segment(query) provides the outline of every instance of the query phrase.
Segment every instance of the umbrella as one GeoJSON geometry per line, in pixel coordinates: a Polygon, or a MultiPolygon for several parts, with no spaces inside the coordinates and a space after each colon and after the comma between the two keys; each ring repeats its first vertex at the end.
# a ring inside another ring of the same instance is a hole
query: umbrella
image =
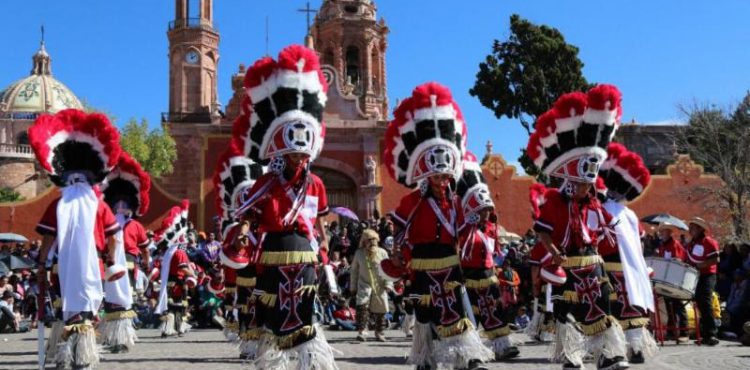
{"type": "Polygon", "coordinates": [[[332,212],[341,216],[344,217],[355,220],[355,221],[359,221],[359,219],[355,213],[351,210],[345,207],[333,207],[331,210],[332,212]]]}
{"type": "Polygon", "coordinates": [[[10,271],[10,269],[2,262],[0,262],[0,276],[3,276],[9,273],[10,271]]]}
{"type": "Polygon", "coordinates": [[[662,223],[667,223],[672,225],[680,229],[684,230],[688,230],[688,226],[685,222],[678,218],[667,213],[663,213],[659,214],[654,214],[643,217],[641,221],[649,224],[658,225],[662,223]]]}
{"type": "Polygon", "coordinates": [[[0,256],[0,263],[4,264],[9,270],[26,269],[30,269],[35,267],[36,263],[32,259],[18,256],[10,254],[4,254],[0,256]]]}
{"type": "Polygon", "coordinates": [[[25,243],[29,242],[27,238],[21,235],[13,233],[0,233],[0,242],[25,243]]]}
{"type": "Polygon", "coordinates": [[[521,236],[515,233],[509,232],[504,228],[500,226],[500,229],[498,233],[498,237],[500,238],[502,243],[507,244],[515,241],[519,241],[523,239],[522,238],[521,236]]]}

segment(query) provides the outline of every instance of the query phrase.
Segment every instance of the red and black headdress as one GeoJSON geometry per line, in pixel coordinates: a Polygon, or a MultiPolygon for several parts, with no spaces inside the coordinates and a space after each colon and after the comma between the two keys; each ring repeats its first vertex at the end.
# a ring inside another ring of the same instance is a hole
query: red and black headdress
{"type": "Polygon", "coordinates": [[[228,149],[222,154],[217,165],[213,178],[214,186],[217,192],[216,201],[216,206],[222,221],[222,236],[225,228],[234,222],[234,210],[245,202],[244,196],[249,189],[253,186],[255,182],[264,172],[264,167],[245,156],[233,141],[228,149]]]}
{"type": "Polygon", "coordinates": [[[484,177],[480,166],[474,154],[467,151],[463,160],[463,172],[457,184],[457,195],[460,197],[463,210],[467,220],[474,221],[478,220],[478,212],[487,208],[494,208],[495,206],[490,193],[489,188],[484,177]]]}
{"type": "Polygon", "coordinates": [[[409,187],[414,187],[421,180],[435,174],[444,173],[451,174],[456,181],[461,177],[463,155],[466,151],[467,129],[462,113],[453,99],[449,89],[435,82],[431,82],[419,86],[414,89],[411,97],[404,99],[394,111],[394,118],[388,125],[385,137],[386,146],[383,159],[389,173],[397,182],[409,187]]]}
{"type": "Polygon", "coordinates": [[[71,174],[84,174],[91,185],[102,182],[111,169],[116,165],[121,153],[119,142],[119,133],[106,116],[99,113],[88,114],[82,111],[74,109],[65,109],[53,115],[41,115],[28,130],[30,143],[41,166],[47,171],[52,182],[56,185],[61,187],[66,186],[68,178],[71,174]]]}
{"type": "Polygon", "coordinates": [[[240,134],[244,141],[243,152],[254,161],[265,164],[271,159],[290,153],[306,153],[313,161],[321,152],[325,135],[325,126],[322,119],[327,97],[327,84],[324,79],[316,52],[300,45],[293,45],[281,50],[277,61],[269,57],[262,58],[249,68],[245,76],[244,85],[253,110],[249,114],[248,132],[240,134]]]}
{"type": "Polygon", "coordinates": [[[613,137],[619,125],[622,112],[620,91],[614,85],[598,85],[586,93],[576,92],[563,95],[555,102],[554,107],[539,117],[535,125],[536,130],[530,137],[527,147],[527,153],[534,163],[545,175],[581,182],[594,183],[600,167],[608,155],[606,149],[613,137]]]}
{"type": "Polygon", "coordinates": [[[149,175],[142,168],[139,163],[126,152],[122,152],[117,164],[111,172],[106,177],[105,181],[101,184],[100,188],[104,195],[104,200],[114,209],[115,204],[120,201],[124,201],[132,211],[134,217],[139,217],[147,212],[150,204],[150,198],[149,193],[151,186],[151,180],[149,175]]]}
{"type": "Polygon", "coordinates": [[[545,204],[547,199],[546,194],[549,189],[541,183],[535,183],[530,186],[529,191],[529,199],[532,209],[532,216],[535,220],[539,218],[541,211],[541,207],[545,204]]]}
{"type": "Polygon", "coordinates": [[[162,221],[160,228],[155,231],[154,241],[158,244],[164,242],[171,244],[177,242],[188,230],[188,218],[189,200],[183,200],[179,206],[172,207],[167,215],[162,221]]]}
{"type": "Polygon", "coordinates": [[[616,199],[625,199],[630,202],[640,196],[649,184],[651,179],[650,173],[642,159],[637,153],[629,151],[626,147],[618,143],[611,143],[607,149],[608,155],[607,159],[600,168],[599,175],[603,180],[609,196],[616,199]]]}

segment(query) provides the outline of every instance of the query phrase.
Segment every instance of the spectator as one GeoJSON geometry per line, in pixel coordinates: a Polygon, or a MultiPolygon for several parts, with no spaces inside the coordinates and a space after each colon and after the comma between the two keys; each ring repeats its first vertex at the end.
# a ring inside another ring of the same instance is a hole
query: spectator
{"type": "Polygon", "coordinates": [[[738,249],[739,245],[735,243],[727,243],[720,253],[720,261],[718,267],[718,280],[716,290],[722,300],[727,301],[731,285],[733,284],[735,271],[742,266],[741,256],[738,249]]]}
{"type": "Polygon", "coordinates": [[[729,296],[726,303],[726,309],[729,314],[730,327],[730,331],[738,335],[742,335],[742,326],[750,317],[747,312],[750,312],[750,281],[747,272],[742,269],[737,269],[733,275],[734,280],[731,286],[729,296]]]}
{"type": "Polygon", "coordinates": [[[0,275],[0,295],[4,294],[5,291],[10,291],[12,294],[13,290],[13,287],[9,284],[8,283],[9,280],[7,275],[0,275]]]}
{"type": "Polygon", "coordinates": [[[528,325],[530,321],[530,319],[526,312],[527,312],[526,307],[522,306],[518,308],[518,311],[517,316],[515,322],[517,326],[521,329],[525,329],[528,325]]]}
{"type": "Polygon", "coordinates": [[[38,260],[39,254],[41,247],[41,240],[35,240],[35,241],[31,243],[28,253],[28,257],[36,261],[38,260]]]}
{"type": "Polygon", "coordinates": [[[12,291],[8,290],[5,290],[0,297],[0,333],[11,332],[18,332],[20,327],[19,322],[15,314],[13,309],[14,305],[14,297],[12,291]],[[6,328],[10,328],[7,331],[6,328]]]}

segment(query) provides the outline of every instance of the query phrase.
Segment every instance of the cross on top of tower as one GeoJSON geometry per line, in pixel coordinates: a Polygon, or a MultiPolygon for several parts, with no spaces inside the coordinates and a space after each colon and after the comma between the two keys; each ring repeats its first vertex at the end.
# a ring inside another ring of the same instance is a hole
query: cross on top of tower
{"type": "Polygon", "coordinates": [[[306,35],[310,35],[311,23],[310,15],[313,14],[317,13],[317,10],[312,9],[310,6],[310,2],[308,0],[306,3],[306,7],[301,9],[296,10],[299,12],[306,13],[306,17],[307,31],[306,35]]]}

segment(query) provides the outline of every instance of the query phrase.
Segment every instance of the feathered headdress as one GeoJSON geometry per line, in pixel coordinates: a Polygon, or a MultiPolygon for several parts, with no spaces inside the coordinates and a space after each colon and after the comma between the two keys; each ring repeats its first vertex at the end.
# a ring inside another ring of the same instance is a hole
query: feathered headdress
{"type": "Polygon", "coordinates": [[[622,113],[620,92],[614,85],[598,85],[586,93],[576,92],[563,95],[555,103],[553,108],[540,116],[535,125],[536,130],[530,137],[527,147],[527,153],[534,163],[545,175],[582,182],[594,183],[600,166],[607,157],[606,149],[619,126],[622,113]]]}
{"type": "Polygon", "coordinates": [[[224,234],[225,228],[234,222],[234,212],[238,206],[244,204],[245,200],[244,198],[245,192],[251,188],[255,182],[264,172],[264,167],[243,155],[243,154],[233,141],[228,149],[223,153],[218,162],[213,178],[214,186],[217,192],[216,201],[216,206],[222,219],[222,235],[224,234]]]}
{"type": "Polygon", "coordinates": [[[160,228],[156,230],[154,239],[157,244],[163,242],[170,244],[177,242],[187,231],[189,200],[183,200],[179,206],[172,207],[167,215],[162,221],[160,228]]]}
{"type": "Polygon", "coordinates": [[[37,159],[43,168],[47,171],[52,182],[56,185],[61,187],[66,186],[68,176],[75,173],[84,174],[91,185],[102,182],[109,171],[116,165],[121,153],[121,148],[119,144],[119,133],[104,114],[96,113],[88,114],[82,111],[74,109],[65,109],[53,115],[41,115],[28,130],[29,140],[37,159]]]}
{"type": "Polygon", "coordinates": [[[247,128],[245,132],[236,132],[244,145],[241,148],[246,155],[257,162],[265,164],[271,159],[290,153],[306,153],[313,161],[321,152],[325,135],[325,126],[322,120],[323,112],[327,98],[327,85],[321,71],[319,61],[315,51],[299,45],[293,45],[281,50],[277,61],[269,57],[265,57],[257,61],[246,73],[244,83],[250,105],[246,107],[243,100],[243,113],[248,114],[249,120],[239,123],[247,128]]]}
{"type": "Polygon", "coordinates": [[[598,174],[603,180],[609,195],[617,199],[625,198],[628,201],[632,201],[642,194],[650,182],[651,176],[649,171],[642,159],[637,153],[629,151],[626,147],[618,143],[611,143],[607,148],[608,158],[602,165],[598,174]]]}
{"type": "Polygon", "coordinates": [[[546,202],[546,193],[549,189],[540,183],[535,183],[530,186],[529,191],[529,199],[532,209],[532,216],[535,220],[539,218],[541,212],[541,208],[546,202]]]}
{"type": "Polygon", "coordinates": [[[149,193],[151,186],[150,176],[142,168],[139,163],[126,152],[122,152],[117,164],[111,172],[106,177],[100,188],[104,195],[104,199],[110,206],[113,210],[115,204],[120,201],[124,201],[133,212],[134,217],[139,217],[147,212],[150,204],[150,198],[149,193]]]}
{"type": "Polygon", "coordinates": [[[477,219],[478,212],[483,209],[495,207],[487,184],[477,160],[473,153],[467,151],[463,160],[463,172],[457,184],[457,194],[460,198],[464,213],[468,220],[477,219]]]}
{"type": "Polygon", "coordinates": [[[461,162],[466,149],[467,128],[461,111],[447,88],[433,81],[416,87],[409,98],[404,99],[394,111],[394,118],[388,125],[385,137],[386,146],[383,159],[389,173],[397,182],[409,187],[414,187],[421,180],[432,175],[442,173],[451,174],[456,181],[460,178],[462,167],[461,162]]]}

